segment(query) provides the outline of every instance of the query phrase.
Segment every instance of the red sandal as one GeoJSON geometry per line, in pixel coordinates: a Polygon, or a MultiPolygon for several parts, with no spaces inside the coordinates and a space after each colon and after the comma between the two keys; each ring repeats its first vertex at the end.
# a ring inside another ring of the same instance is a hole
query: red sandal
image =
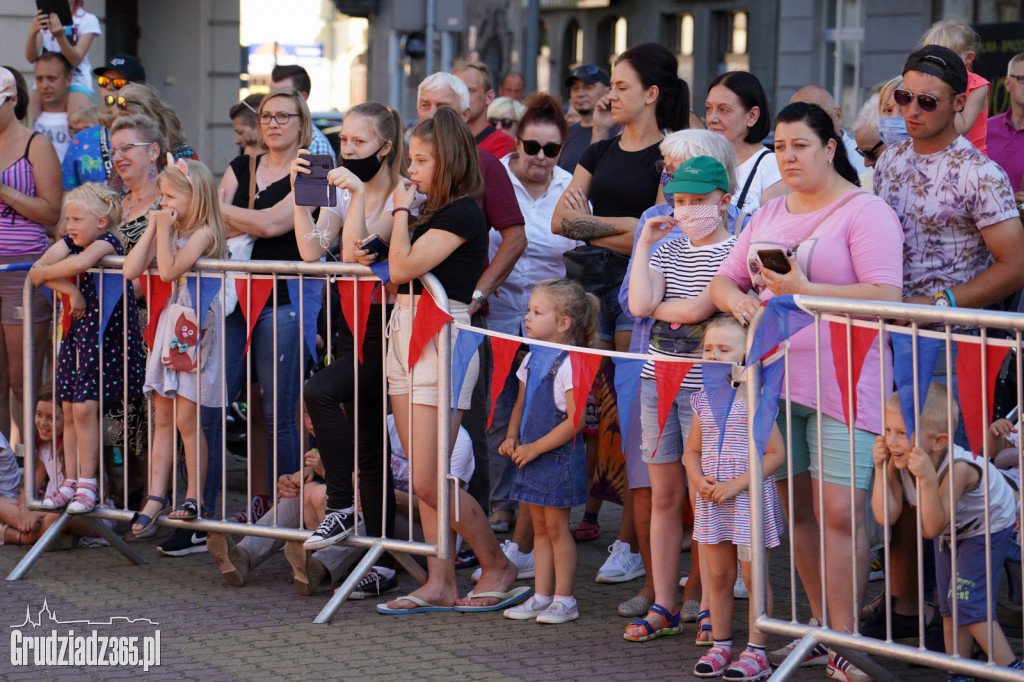
{"type": "Polygon", "coordinates": [[[596,522],[583,519],[577,525],[573,533],[574,540],[577,542],[588,541],[596,539],[600,536],[600,525],[596,522]]]}

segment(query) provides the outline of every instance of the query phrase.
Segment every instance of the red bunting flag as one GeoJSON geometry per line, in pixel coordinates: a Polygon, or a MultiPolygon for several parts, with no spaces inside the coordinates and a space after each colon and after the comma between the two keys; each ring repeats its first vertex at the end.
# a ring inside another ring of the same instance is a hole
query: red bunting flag
{"type": "Polygon", "coordinates": [[[876,341],[878,329],[851,325],[852,350],[847,348],[847,325],[841,322],[829,321],[830,340],[834,372],[840,391],[845,422],[851,431],[856,424],[857,406],[857,387],[867,353],[876,341]],[[847,365],[848,356],[852,364],[853,406],[853,415],[849,415],[850,401],[850,375],[847,365]]]}
{"type": "Polygon", "coordinates": [[[586,408],[586,402],[604,358],[599,355],[575,351],[570,351],[569,355],[572,371],[573,401],[575,410],[574,415],[578,423],[586,408]]]}
{"type": "Polygon", "coordinates": [[[986,406],[989,423],[993,420],[994,396],[995,385],[1003,362],[1010,349],[1005,346],[985,346],[986,372],[983,397],[982,390],[981,341],[972,341],[958,340],[956,365],[958,394],[961,412],[971,451],[976,455],[982,452],[987,424],[983,421],[982,400],[986,406]]]}
{"type": "Polygon", "coordinates": [[[408,365],[410,370],[414,367],[420,356],[423,348],[427,342],[435,336],[446,324],[454,319],[449,314],[442,311],[437,305],[429,293],[425,291],[420,297],[416,307],[410,339],[408,353],[408,365]]]}
{"type": "Polygon", "coordinates": [[[70,304],[70,297],[65,294],[60,294],[61,302],[61,308],[62,312],[61,317],[62,339],[66,338],[72,322],[70,304]]]}
{"type": "Polygon", "coordinates": [[[682,381],[693,366],[693,362],[675,362],[654,360],[656,387],[658,399],[659,440],[672,407],[677,396],[682,381]]]}
{"type": "Polygon", "coordinates": [[[373,292],[378,283],[373,280],[360,280],[356,282],[350,279],[339,279],[337,283],[340,296],[341,309],[346,322],[352,334],[356,345],[359,363],[363,363],[363,343],[373,292]],[[356,320],[356,307],[357,305],[360,319],[356,320]]]}
{"type": "Polygon", "coordinates": [[[274,280],[269,278],[263,279],[252,278],[251,280],[241,279],[234,280],[239,303],[248,326],[246,345],[244,353],[248,353],[254,327],[273,290],[274,280]],[[248,299],[247,281],[251,281],[252,301],[248,299]]]}
{"type": "Polygon", "coordinates": [[[496,337],[490,337],[490,341],[493,360],[490,387],[490,411],[488,416],[487,429],[492,424],[496,402],[504,386],[513,361],[522,342],[496,337]]]}
{"type": "Polygon", "coordinates": [[[169,300],[173,285],[169,282],[165,282],[158,276],[153,276],[146,274],[142,274],[139,279],[141,283],[146,300],[148,315],[147,326],[143,336],[149,350],[153,350],[159,319],[169,300]]]}

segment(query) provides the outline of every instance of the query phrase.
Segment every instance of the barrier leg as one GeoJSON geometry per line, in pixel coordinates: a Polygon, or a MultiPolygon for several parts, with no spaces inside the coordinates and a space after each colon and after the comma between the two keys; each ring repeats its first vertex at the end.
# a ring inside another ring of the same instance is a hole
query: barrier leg
{"type": "Polygon", "coordinates": [[[59,517],[44,533],[6,578],[8,582],[22,579],[27,572],[52,542],[59,536],[70,521],[71,517],[64,511],[59,517]]]}
{"type": "Polygon", "coordinates": [[[314,620],[314,623],[323,624],[329,624],[336,612],[368,571],[373,567],[384,551],[382,546],[378,543],[369,548],[364,556],[341,585],[337,589],[332,597],[314,620]]]}
{"type": "Polygon", "coordinates": [[[771,676],[773,680],[782,681],[788,680],[790,675],[799,668],[800,664],[811,650],[817,643],[813,633],[809,632],[801,638],[797,645],[782,664],[777,667],[771,676]]]}
{"type": "Polygon", "coordinates": [[[393,551],[391,554],[399,565],[415,580],[421,585],[426,584],[428,577],[427,572],[409,553],[393,551]]]}
{"type": "Polygon", "coordinates": [[[105,539],[112,547],[118,551],[134,565],[142,565],[148,563],[146,559],[139,554],[126,543],[122,537],[117,534],[105,523],[100,519],[86,516],[81,518],[84,523],[95,532],[105,539]]]}

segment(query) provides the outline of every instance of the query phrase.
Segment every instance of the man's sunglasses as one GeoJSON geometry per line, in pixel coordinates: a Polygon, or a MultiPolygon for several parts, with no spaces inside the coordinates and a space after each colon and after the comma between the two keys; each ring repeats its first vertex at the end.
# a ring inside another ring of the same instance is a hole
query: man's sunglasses
{"type": "Polygon", "coordinates": [[[901,107],[905,107],[910,106],[916,96],[918,104],[922,111],[929,113],[935,111],[938,105],[938,100],[935,96],[928,94],[917,94],[905,89],[896,89],[893,93],[893,97],[896,103],[901,107]]]}
{"type": "Polygon", "coordinates": [[[126,110],[129,104],[133,105],[140,106],[140,103],[136,101],[128,99],[122,96],[108,95],[104,95],[104,102],[109,107],[116,105],[121,111],[126,110]]]}
{"type": "Polygon", "coordinates": [[[869,150],[865,151],[859,148],[856,148],[856,152],[862,157],[873,162],[877,161],[877,153],[878,149],[884,145],[884,141],[880,141],[873,147],[869,150]]]}
{"type": "Polygon", "coordinates": [[[113,87],[118,90],[122,88],[130,82],[128,79],[120,78],[112,78],[105,76],[98,76],[97,81],[98,85],[103,88],[113,83],[113,87]]]}
{"type": "Polygon", "coordinates": [[[538,141],[522,139],[521,142],[525,153],[530,156],[536,156],[539,152],[543,151],[545,157],[550,158],[556,158],[560,153],[563,145],[556,143],[549,143],[542,145],[538,141]]]}

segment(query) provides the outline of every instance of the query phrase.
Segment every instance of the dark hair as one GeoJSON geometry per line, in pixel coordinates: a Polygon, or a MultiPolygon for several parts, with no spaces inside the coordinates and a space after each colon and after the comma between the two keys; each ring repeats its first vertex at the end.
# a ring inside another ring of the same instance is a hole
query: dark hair
{"type": "Polygon", "coordinates": [[[403,176],[407,175],[408,160],[404,140],[404,128],[401,116],[398,111],[379,103],[373,102],[368,102],[354,106],[347,111],[346,116],[359,116],[368,119],[374,132],[383,142],[391,142],[391,148],[382,161],[388,165],[390,189],[395,188],[403,176]]]}
{"type": "Polygon", "coordinates": [[[568,134],[568,127],[560,104],[557,99],[547,93],[537,92],[528,97],[525,102],[526,110],[520,119],[516,137],[521,140],[523,131],[528,125],[537,124],[550,124],[557,127],[564,143],[568,134]]]}
{"type": "Polygon", "coordinates": [[[837,173],[842,177],[855,185],[860,186],[858,174],[849,161],[844,144],[837,134],[831,117],[817,104],[794,102],[783,108],[777,116],[777,123],[786,123],[805,122],[818,137],[824,146],[830,139],[836,142],[833,160],[833,165],[837,173]]]}
{"type": "Polygon", "coordinates": [[[417,223],[421,224],[441,208],[458,199],[465,197],[477,199],[482,195],[484,187],[479,165],[479,156],[474,137],[460,114],[450,107],[440,107],[433,117],[419,121],[410,134],[410,139],[417,138],[431,145],[435,166],[431,182],[431,189],[417,223]]]}
{"type": "Polygon", "coordinates": [[[772,129],[769,103],[763,87],[757,77],[747,71],[731,71],[720,75],[713,80],[709,87],[709,91],[719,84],[726,87],[737,96],[746,110],[750,111],[756,106],[759,110],[758,120],[749,129],[743,140],[748,143],[758,143],[769,135],[772,129]]]}
{"type": "Polygon", "coordinates": [[[14,105],[14,110],[15,118],[19,120],[23,120],[27,113],[29,102],[29,92],[26,80],[20,71],[10,66],[4,65],[1,67],[8,70],[12,75],[16,84],[16,99],[14,105]]]}
{"type": "Polygon", "coordinates": [[[36,64],[48,61],[57,61],[62,65],[65,75],[70,75],[73,67],[64,55],[59,52],[51,52],[45,51],[37,57],[36,64]]]}
{"type": "Polygon", "coordinates": [[[307,95],[311,92],[311,81],[308,73],[302,66],[296,65],[276,65],[271,72],[271,81],[278,82],[291,78],[294,89],[307,95]]]}
{"type": "Polygon", "coordinates": [[[258,128],[259,124],[258,117],[258,112],[265,94],[250,94],[241,101],[232,106],[229,112],[229,117],[232,121],[237,117],[241,117],[246,125],[252,128],[258,128]]]}
{"type": "Polygon", "coordinates": [[[628,62],[637,73],[645,89],[656,86],[659,92],[655,110],[658,127],[663,130],[681,130],[689,127],[690,102],[691,98],[689,86],[686,82],[678,77],[678,62],[675,55],[666,47],[658,43],[645,43],[624,51],[617,59],[615,63],[628,62]]]}

